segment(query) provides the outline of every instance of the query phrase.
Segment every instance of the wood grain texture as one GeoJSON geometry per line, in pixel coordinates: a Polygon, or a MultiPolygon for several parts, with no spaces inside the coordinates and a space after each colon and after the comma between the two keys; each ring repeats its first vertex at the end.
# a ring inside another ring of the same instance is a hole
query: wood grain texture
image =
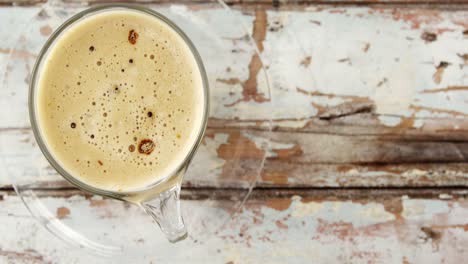
{"type": "MultiPolygon", "coordinates": [[[[248,39],[225,18],[226,23],[209,24],[212,29],[224,35],[223,44],[227,52],[225,60],[216,60],[216,54],[209,53],[210,45],[194,35],[194,39],[204,59],[217,61],[221,66],[208,68],[213,101],[207,134],[186,178],[185,186],[245,188],[253,181],[258,180],[258,186],[309,187],[410,186],[468,186],[468,180],[468,96],[468,79],[466,71],[468,40],[464,34],[467,28],[468,11],[431,8],[331,7],[308,7],[301,10],[267,10],[260,8],[234,11],[234,15],[250,26],[252,37],[261,52],[262,58],[247,50],[248,39]],[[263,64],[267,67],[271,93],[264,77],[258,69],[263,64]],[[263,159],[266,159],[264,169],[257,178],[263,159]],[[428,40],[424,33],[436,36],[428,40]]],[[[0,134],[4,145],[2,155],[7,159],[8,171],[23,165],[25,180],[38,179],[38,185],[53,187],[67,186],[39,155],[27,120],[26,89],[19,89],[19,83],[25,87],[37,51],[57,24],[52,12],[41,11],[28,31],[35,41],[17,45],[10,39],[0,45],[0,57],[5,58],[12,50],[15,70],[10,77],[7,70],[6,81],[11,83],[10,88],[2,90],[2,108],[16,110],[1,112],[0,134]]],[[[172,8],[167,5],[149,5],[157,10],[173,15],[182,14],[206,21],[222,17],[224,11],[210,5],[197,9],[172,8]]],[[[5,21],[20,28],[21,14],[34,16],[33,8],[22,8],[14,11],[0,10],[5,21]]],[[[81,7],[59,8],[67,16],[79,11],[81,7]]],[[[0,181],[0,186],[9,186],[12,179],[3,177],[0,181]]],[[[2,27],[1,36],[8,36],[10,30],[2,27]]],[[[194,29],[186,25],[185,30],[190,34],[194,29]]]]}
{"type": "Polygon", "coordinates": [[[186,217],[191,235],[186,241],[174,245],[168,244],[147,216],[137,208],[113,201],[100,199],[96,197],[83,196],[79,193],[59,192],[48,194],[47,206],[68,225],[73,226],[97,241],[117,246],[125,244],[122,255],[104,259],[70,248],[46,231],[35,219],[31,218],[18,197],[2,191],[0,200],[2,217],[0,248],[0,261],[20,263],[75,262],[84,263],[88,261],[95,263],[123,262],[220,263],[259,263],[268,259],[267,263],[307,263],[312,259],[317,263],[341,263],[347,261],[354,263],[462,263],[468,256],[467,246],[468,236],[468,208],[466,190],[427,190],[422,193],[407,190],[382,192],[379,196],[374,190],[368,193],[361,191],[354,192],[309,192],[261,194],[254,194],[238,217],[218,230],[202,227],[204,222],[215,227],[218,219],[230,211],[229,199],[214,200],[212,195],[210,204],[203,199],[183,200],[183,206],[187,211],[186,217]],[[209,233],[197,234],[208,229],[209,233]]]}
{"type": "MultiPolygon", "coordinates": [[[[226,0],[225,3],[230,6],[243,6],[244,8],[250,6],[263,6],[269,8],[289,8],[295,5],[301,6],[313,4],[319,4],[324,5],[328,4],[337,5],[337,4],[344,5],[364,5],[387,4],[393,5],[398,4],[406,5],[413,4],[424,4],[426,5],[431,4],[440,6],[449,5],[467,4],[468,0],[300,0],[296,1],[280,0],[226,0]]],[[[169,0],[135,0],[131,2],[146,4],[165,4],[169,3],[186,4],[211,3],[216,1],[214,0],[177,0],[173,1],[169,0]]],[[[28,6],[48,2],[45,0],[0,0],[0,5],[13,5],[28,6]]],[[[70,4],[90,4],[105,3],[128,2],[121,0],[63,0],[54,2],[62,2],[70,4]]]]}
{"type": "MultiPolygon", "coordinates": [[[[467,177],[468,173],[467,158],[468,143],[463,142],[386,140],[381,142],[378,138],[369,136],[353,137],[332,135],[277,132],[265,134],[271,139],[270,150],[264,151],[259,148],[260,142],[268,140],[263,133],[255,130],[247,131],[250,138],[240,136],[239,131],[226,129],[219,131],[209,129],[197,155],[187,173],[184,184],[188,186],[207,187],[222,187],[241,188],[248,187],[248,183],[256,179],[257,166],[266,154],[264,168],[257,183],[258,186],[321,187],[392,186],[467,186],[467,177]],[[226,170],[235,164],[236,171],[226,170]],[[352,149],[352,152],[344,152],[343,149],[352,149]]],[[[22,181],[36,179],[37,187],[52,186],[68,186],[48,164],[37,149],[33,151],[32,147],[36,147],[31,131],[28,129],[18,134],[16,130],[2,133],[7,142],[22,142],[12,155],[6,158],[7,168],[13,170],[19,166],[23,168],[22,181]],[[29,163],[32,158],[35,162],[29,163]]],[[[3,177],[2,186],[9,185],[11,179],[3,177]]]]}
{"type": "MultiPolygon", "coordinates": [[[[11,84],[0,91],[0,231],[0,263],[232,263],[355,263],[463,263],[468,257],[468,106],[468,49],[468,12],[463,1],[422,1],[433,5],[395,7],[395,3],[422,3],[418,0],[339,1],[339,3],[391,4],[383,7],[324,6],[302,5],[318,1],[296,1],[293,5],[284,1],[234,1],[235,15],[242,18],[260,51],[261,57],[247,50],[248,40],[224,13],[213,5],[196,3],[189,8],[170,8],[166,1],[146,2],[154,9],[209,21],[206,25],[224,35],[225,59],[217,61],[219,67],[209,68],[213,98],[217,103],[213,109],[206,136],[186,176],[181,196],[183,209],[190,234],[186,241],[174,245],[167,243],[150,218],[137,208],[117,201],[108,200],[76,190],[58,176],[39,152],[27,120],[26,85],[39,48],[57,25],[55,14],[69,16],[84,8],[79,5],[96,2],[75,1],[44,11],[38,7],[18,8],[0,8],[0,45],[0,70],[7,69],[5,84],[11,84]],[[121,255],[105,259],[67,245],[50,234],[27,210],[11,188],[11,183],[29,183],[33,181],[43,203],[55,217],[97,242],[124,247],[121,255]],[[245,206],[232,220],[226,223],[254,180],[257,185],[245,206]],[[31,26],[24,36],[35,36],[33,42],[11,38],[11,32],[20,32],[25,24],[31,26]],[[267,67],[271,94],[260,68],[261,64],[267,67]],[[13,63],[6,65],[8,53],[12,53],[13,63]]],[[[216,59],[220,54],[209,54],[210,44],[195,38],[205,60],[216,59]]],[[[0,4],[34,4],[39,2],[0,0],[0,4]]],[[[338,3],[332,0],[324,0],[319,3],[338,3]]]]}

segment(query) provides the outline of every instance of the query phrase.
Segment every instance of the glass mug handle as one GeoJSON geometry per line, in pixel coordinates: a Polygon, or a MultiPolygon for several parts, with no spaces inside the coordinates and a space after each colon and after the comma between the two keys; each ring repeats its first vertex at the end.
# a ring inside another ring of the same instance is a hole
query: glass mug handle
{"type": "Polygon", "coordinates": [[[173,243],[183,240],[187,237],[187,230],[183,220],[180,208],[180,193],[181,185],[178,183],[168,190],[164,191],[154,198],[148,201],[141,202],[140,205],[147,214],[151,215],[166,236],[169,241],[173,243]]]}

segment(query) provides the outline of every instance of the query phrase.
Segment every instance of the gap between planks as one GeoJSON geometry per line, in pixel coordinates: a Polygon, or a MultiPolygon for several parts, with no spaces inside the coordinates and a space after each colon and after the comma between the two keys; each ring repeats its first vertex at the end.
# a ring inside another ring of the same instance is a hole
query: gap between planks
{"type": "MultiPolygon", "coordinates": [[[[288,199],[297,196],[307,200],[376,200],[399,198],[406,196],[412,199],[441,199],[446,196],[449,200],[458,199],[468,199],[468,188],[457,186],[446,186],[444,187],[433,188],[421,187],[404,187],[366,188],[366,187],[352,188],[254,188],[248,199],[251,200],[288,199]]],[[[181,200],[242,200],[247,189],[223,188],[188,188],[182,188],[181,195],[181,200]]],[[[90,198],[93,194],[71,187],[72,188],[54,189],[35,189],[37,197],[49,197],[66,198],[78,195],[90,198]]],[[[17,195],[12,188],[0,188],[0,201],[6,196],[15,196],[17,195]]]]}

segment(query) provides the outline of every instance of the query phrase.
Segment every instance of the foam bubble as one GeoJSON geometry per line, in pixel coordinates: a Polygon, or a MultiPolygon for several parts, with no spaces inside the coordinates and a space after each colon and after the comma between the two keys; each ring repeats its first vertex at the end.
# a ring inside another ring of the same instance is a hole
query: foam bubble
{"type": "Polygon", "coordinates": [[[132,143],[131,145],[129,145],[128,149],[130,152],[134,152],[135,151],[135,147],[132,143]]]}

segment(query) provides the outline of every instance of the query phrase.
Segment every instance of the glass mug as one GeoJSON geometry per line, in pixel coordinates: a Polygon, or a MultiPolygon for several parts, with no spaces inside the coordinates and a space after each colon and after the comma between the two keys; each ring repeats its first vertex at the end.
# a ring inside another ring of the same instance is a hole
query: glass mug
{"type": "Polygon", "coordinates": [[[43,154],[58,173],[71,183],[82,190],[109,198],[130,202],[139,206],[156,221],[169,241],[174,242],[185,239],[187,235],[187,231],[181,214],[179,197],[180,193],[181,183],[186,170],[198,147],[203,137],[206,128],[208,116],[209,102],[209,96],[207,76],[200,56],[193,44],[183,31],[167,18],[159,13],[150,9],[139,6],[123,4],[100,5],[83,11],[75,15],[63,23],[50,37],[45,44],[40,53],[33,69],[30,85],[29,98],[29,113],[32,129],[36,140],[43,154]],[[38,121],[37,110],[37,96],[38,76],[43,66],[49,50],[65,31],[70,27],[81,20],[103,12],[114,10],[129,10],[148,14],[166,24],[180,36],[188,47],[197,63],[203,84],[203,96],[204,100],[202,124],[195,141],[187,155],[176,168],[172,172],[146,187],[136,190],[118,192],[106,190],[94,187],[85,183],[74,177],[64,169],[51,153],[46,144],[38,121]]]}

